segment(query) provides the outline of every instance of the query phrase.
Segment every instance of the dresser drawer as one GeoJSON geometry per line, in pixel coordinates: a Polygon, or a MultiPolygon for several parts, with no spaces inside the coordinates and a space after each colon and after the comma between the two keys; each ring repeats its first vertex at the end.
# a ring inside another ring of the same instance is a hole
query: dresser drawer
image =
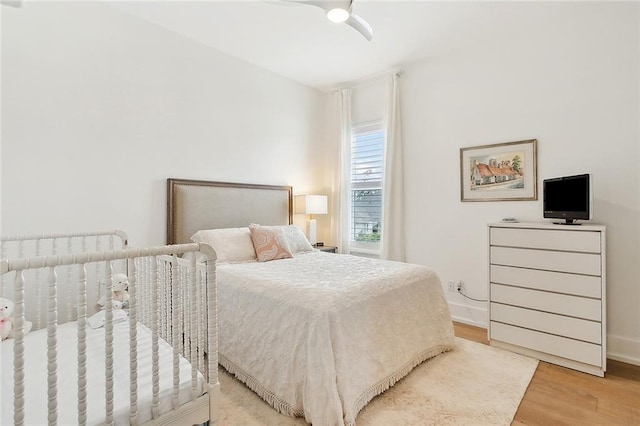
{"type": "Polygon", "coordinates": [[[599,254],[580,253],[570,252],[561,252],[503,247],[492,246],[490,249],[490,260],[491,264],[529,268],[551,271],[574,273],[597,276],[601,275],[601,259],[599,254]]]}
{"type": "Polygon", "coordinates": [[[493,302],[531,309],[595,321],[601,321],[601,300],[547,292],[527,289],[496,284],[491,284],[490,291],[490,300],[493,302]]]}
{"type": "Polygon", "coordinates": [[[500,246],[545,249],[550,250],[600,253],[601,248],[600,232],[551,230],[529,229],[495,228],[491,228],[490,239],[490,244],[500,246]]]}
{"type": "Polygon", "coordinates": [[[493,283],[504,284],[535,289],[575,295],[600,299],[602,286],[601,277],[547,271],[514,267],[490,265],[490,281],[493,283]]]}
{"type": "Polygon", "coordinates": [[[491,329],[491,339],[500,341],[565,358],[600,367],[602,366],[602,359],[603,355],[601,346],[594,344],[571,339],[499,323],[491,321],[490,325],[491,329]]]}
{"type": "Polygon", "coordinates": [[[495,303],[491,303],[491,321],[495,321],[543,332],[597,344],[601,344],[602,339],[601,332],[601,323],[533,310],[495,303]]]}

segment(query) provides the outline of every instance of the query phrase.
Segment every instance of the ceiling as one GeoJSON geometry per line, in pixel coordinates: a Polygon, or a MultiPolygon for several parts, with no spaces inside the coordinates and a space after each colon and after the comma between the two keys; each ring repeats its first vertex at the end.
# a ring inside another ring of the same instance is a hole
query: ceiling
{"type": "Polygon", "coordinates": [[[367,20],[375,30],[371,43],[348,25],[330,23],[320,8],[277,0],[209,1],[152,1],[110,2],[111,6],[166,28],[237,58],[314,88],[327,90],[383,72],[423,58],[428,58],[475,43],[487,43],[497,37],[508,37],[519,31],[532,30],[549,15],[543,3],[490,2],[426,1],[394,1],[354,0],[353,11],[367,20]]]}

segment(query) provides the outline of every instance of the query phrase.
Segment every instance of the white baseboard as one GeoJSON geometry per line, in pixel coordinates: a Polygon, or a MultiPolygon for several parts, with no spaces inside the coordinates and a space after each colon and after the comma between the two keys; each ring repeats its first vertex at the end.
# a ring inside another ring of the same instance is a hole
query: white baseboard
{"type": "Polygon", "coordinates": [[[640,341],[631,339],[625,337],[609,334],[607,335],[607,358],[618,361],[640,366],[640,341]]]}
{"type": "MultiPolygon", "coordinates": [[[[640,366],[640,341],[631,339],[625,337],[609,334],[607,337],[607,358],[618,361],[640,366]]],[[[487,309],[469,306],[462,303],[456,303],[449,301],[449,307],[453,321],[482,328],[487,328],[487,309]]]]}
{"type": "Polygon", "coordinates": [[[487,310],[483,308],[479,308],[465,305],[460,303],[455,303],[448,301],[449,307],[453,321],[483,328],[487,328],[487,310]]]}

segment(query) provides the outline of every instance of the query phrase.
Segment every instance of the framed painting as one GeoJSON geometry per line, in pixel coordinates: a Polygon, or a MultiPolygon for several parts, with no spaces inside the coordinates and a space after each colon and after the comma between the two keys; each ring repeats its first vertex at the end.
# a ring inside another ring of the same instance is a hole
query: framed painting
{"type": "Polygon", "coordinates": [[[516,201],[537,200],[537,139],[527,140],[463,148],[460,149],[461,201],[516,201]]]}

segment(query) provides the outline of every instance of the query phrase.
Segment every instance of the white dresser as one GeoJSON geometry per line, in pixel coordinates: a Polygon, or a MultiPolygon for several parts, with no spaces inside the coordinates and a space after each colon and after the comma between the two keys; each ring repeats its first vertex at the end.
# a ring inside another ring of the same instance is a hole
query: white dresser
{"type": "Polygon", "coordinates": [[[549,362],[603,377],[606,370],[606,313],[605,244],[606,227],[597,225],[559,225],[548,223],[497,223],[488,225],[489,259],[489,322],[488,335],[491,345],[527,355],[549,362]]]}

